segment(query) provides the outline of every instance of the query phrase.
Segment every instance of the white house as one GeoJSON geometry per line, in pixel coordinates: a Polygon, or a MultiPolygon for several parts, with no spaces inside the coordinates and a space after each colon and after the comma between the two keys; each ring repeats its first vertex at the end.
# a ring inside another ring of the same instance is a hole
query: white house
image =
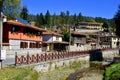
{"type": "Polygon", "coordinates": [[[49,31],[45,32],[43,32],[43,46],[42,47],[43,51],[60,51],[67,50],[68,42],[62,41],[62,37],[63,35],[53,32],[49,31]]]}

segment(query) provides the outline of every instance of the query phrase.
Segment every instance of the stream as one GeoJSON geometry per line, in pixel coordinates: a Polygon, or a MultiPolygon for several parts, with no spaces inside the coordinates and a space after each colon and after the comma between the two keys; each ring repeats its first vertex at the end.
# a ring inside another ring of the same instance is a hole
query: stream
{"type": "Polygon", "coordinates": [[[80,70],[78,70],[74,73],[70,74],[68,78],[65,80],[102,80],[103,78],[104,69],[105,67],[103,66],[106,64],[110,64],[107,62],[98,62],[94,61],[96,62],[90,62],[89,66],[90,65],[88,68],[78,69],[80,70]],[[104,65],[103,65],[103,64],[104,64],[104,65]]]}

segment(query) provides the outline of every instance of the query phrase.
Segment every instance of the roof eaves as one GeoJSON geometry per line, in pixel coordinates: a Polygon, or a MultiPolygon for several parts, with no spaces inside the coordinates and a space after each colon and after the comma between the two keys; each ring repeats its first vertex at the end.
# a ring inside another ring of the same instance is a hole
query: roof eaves
{"type": "Polygon", "coordinates": [[[41,28],[38,28],[38,27],[26,24],[13,20],[10,20],[6,22],[3,22],[11,25],[15,25],[19,26],[26,27],[40,31],[47,31],[41,28]]]}

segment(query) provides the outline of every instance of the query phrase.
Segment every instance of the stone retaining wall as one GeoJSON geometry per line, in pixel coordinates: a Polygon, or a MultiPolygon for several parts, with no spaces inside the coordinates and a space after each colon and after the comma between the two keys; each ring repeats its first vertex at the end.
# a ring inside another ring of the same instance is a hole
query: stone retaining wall
{"type": "MultiPolygon", "coordinates": [[[[85,67],[89,67],[89,61],[90,57],[89,54],[85,54],[87,55],[82,55],[74,57],[57,60],[54,60],[46,62],[41,63],[37,65],[35,65],[34,69],[38,72],[46,72],[50,70],[54,70],[56,66],[57,67],[68,66],[69,65],[75,61],[80,61],[81,62],[88,63],[83,66],[85,67]]],[[[119,55],[119,50],[117,49],[114,50],[102,51],[103,58],[112,58],[119,55]]]]}
{"type": "MultiPolygon", "coordinates": [[[[74,57],[67,59],[69,58],[57,60],[53,60],[45,63],[41,63],[41,64],[35,66],[34,69],[38,72],[46,72],[50,70],[53,70],[57,67],[68,66],[72,63],[76,61],[85,62],[85,63],[89,63],[89,54],[87,55],[74,57]]],[[[86,64],[85,67],[89,67],[89,64],[86,64]]]]}

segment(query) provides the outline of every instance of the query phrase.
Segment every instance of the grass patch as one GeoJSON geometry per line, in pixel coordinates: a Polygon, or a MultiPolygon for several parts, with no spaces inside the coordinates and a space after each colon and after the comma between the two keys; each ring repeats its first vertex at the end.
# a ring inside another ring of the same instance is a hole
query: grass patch
{"type": "Polygon", "coordinates": [[[38,73],[34,71],[31,67],[18,67],[20,68],[16,67],[14,67],[8,66],[10,67],[6,67],[1,70],[0,71],[0,80],[37,80],[38,76],[38,73]],[[28,77],[29,76],[29,78],[25,78],[28,77]]]}
{"type": "Polygon", "coordinates": [[[114,64],[106,68],[105,75],[106,73],[105,77],[105,80],[119,80],[120,78],[120,63],[116,64],[114,64]]]}
{"type": "Polygon", "coordinates": [[[4,67],[4,68],[0,70],[0,80],[66,80],[66,79],[70,74],[75,72],[77,68],[78,70],[83,64],[84,66],[84,62],[80,62],[74,61],[75,62],[71,62],[70,65],[66,65],[66,63],[64,66],[60,67],[56,67],[56,69],[52,71],[50,71],[43,73],[45,72],[39,73],[38,72],[33,70],[33,67],[14,67],[10,66],[8,67],[4,67]]]}
{"type": "Polygon", "coordinates": [[[39,73],[35,71],[33,71],[30,75],[30,79],[28,80],[37,80],[39,77],[39,73]]]}
{"type": "Polygon", "coordinates": [[[80,61],[82,62],[77,61],[73,61],[75,62],[72,62],[68,65],[67,66],[64,62],[64,65],[61,67],[56,66],[55,69],[56,70],[46,72],[44,73],[40,73],[39,80],[67,80],[68,76],[73,73],[78,69],[81,68],[82,64],[83,65],[87,63],[83,61],[84,62],[80,61]]]}

